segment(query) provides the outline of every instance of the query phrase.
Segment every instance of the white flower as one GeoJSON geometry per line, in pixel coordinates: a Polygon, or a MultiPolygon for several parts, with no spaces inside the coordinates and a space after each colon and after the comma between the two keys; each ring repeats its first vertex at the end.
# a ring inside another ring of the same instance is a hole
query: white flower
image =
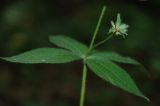
{"type": "Polygon", "coordinates": [[[128,25],[121,22],[120,14],[117,14],[117,19],[115,23],[112,21],[111,22],[112,28],[110,28],[109,33],[112,33],[116,35],[120,35],[124,37],[128,35],[127,32],[129,30],[127,30],[129,26],[128,25]]]}

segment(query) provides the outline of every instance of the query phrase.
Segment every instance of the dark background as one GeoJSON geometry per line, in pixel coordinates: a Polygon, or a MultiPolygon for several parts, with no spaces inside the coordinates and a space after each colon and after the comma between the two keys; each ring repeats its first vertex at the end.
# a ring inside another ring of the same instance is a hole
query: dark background
{"type": "MultiPolygon", "coordinates": [[[[61,34],[72,37],[88,45],[91,38],[101,10],[104,4],[107,6],[107,12],[99,33],[97,40],[103,39],[107,32],[110,26],[110,20],[115,20],[117,13],[121,13],[123,21],[130,25],[129,34],[126,39],[119,37],[114,37],[102,47],[98,48],[101,50],[112,50],[121,53],[121,54],[130,56],[138,60],[146,67],[150,74],[150,78],[137,67],[130,65],[121,65],[130,74],[144,94],[151,99],[151,103],[137,97],[107,83],[95,75],[90,70],[88,73],[87,83],[86,106],[160,106],[160,37],[159,33],[160,29],[159,25],[160,23],[160,0],[0,0],[0,56],[10,56],[39,47],[56,47],[48,42],[48,35],[54,35],[61,34]]],[[[75,63],[50,65],[44,64],[30,65],[10,63],[0,60],[0,106],[78,106],[81,82],[82,66],[81,62],[79,61],[75,63]]]]}

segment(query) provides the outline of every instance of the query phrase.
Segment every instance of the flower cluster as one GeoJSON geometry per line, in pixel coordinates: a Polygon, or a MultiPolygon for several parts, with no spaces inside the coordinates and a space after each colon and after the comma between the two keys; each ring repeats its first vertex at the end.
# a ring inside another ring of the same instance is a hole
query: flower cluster
{"type": "Polygon", "coordinates": [[[112,27],[110,28],[109,33],[116,34],[114,35],[119,35],[124,37],[128,35],[127,32],[127,30],[129,26],[126,24],[122,23],[121,19],[120,14],[117,14],[117,19],[115,23],[112,21],[111,22],[112,27]]]}

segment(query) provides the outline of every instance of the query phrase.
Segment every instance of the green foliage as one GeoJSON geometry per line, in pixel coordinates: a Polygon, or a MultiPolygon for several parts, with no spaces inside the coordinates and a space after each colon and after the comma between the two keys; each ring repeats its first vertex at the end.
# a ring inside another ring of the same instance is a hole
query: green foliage
{"type": "MultiPolygon", "coordinates": [[[[86,62],[92,71],[103,79],[118,87],[122,88],[122,89],[141,97],[142,97],[148,100],[140,91],[136,86],[135,84],[129,75],[121,68],[111,61],[113,61],[130,64],[140,65],[137,61],[129,57],[125,57],[118,54],[114,52],[97,52],[93,53],[86,58],[86,62]]],[[[77,42],[77,41],[67,37],[61,36],[51,36],[50,39],[51,42],[54,43],[59,46],[71,50],[71,52],[63,49],[53,48],[41,48],[30,51],[16,56],[3,58],[2,59],[12,62],[23,63],[65,63],[80,59],[81,58],[77,56],[83,56],[88,49],[87,48],[84,44],[77,42]]]]}
{"type": "Polygon", "coordinates": [[[50,42],[60,47],[67,49],[71,51],[77,55],[81,56],[79,57],[84,57],[87,51],[88,51],[88,47],[85,45],[75,40],[65,36],[50,36],[49,38],[50,42]]]}
{"type": "Polygon", "coordinates": [[[122,89],[127,91],[136,95],[144,98],[148,100],[149,100],[149,99],[145,97],[137,87],[132,79],[129,75],[129,74],[126,73],[125,70],[124,70],[115,64],[111,62],[106,60],[106,61],[94,59],[88,59],[87,62],[87,64],[92,71],[100,77],[105,80],[118,87],[122,88],[122,89]]]}
{"type": "MultiPolygon", "coordinates": [[[[21,63],[65,63],[80,59],[83,60],[83,68],[82,87],[80,103],[80,106],[84,106],[85,85],[86,85],[87,68],[86,65],[97,75],[108,82],[124,90],[141,97],[149,101],[149,99],[145,96],[143,94],[138,88],[132,79],[126,71],[115,64],[114,62],[117,62],[131,64],[140,65],[140,63],[133,59],[129,57],[125,57],[118,54],[114,52],[93,52],[94,47],[96,47],[104,43],[112,37],[112,36],[107,37],[106,39],[94,45],[94,42],[96,38],[99,28],[103,18],[106,9],[105,5],[104,8],[103,8],[98,22],[89,47],[88,47],[81,43],[71,38],[64,36],[50,36],[49,38],[50,42],[60,47],[64,48],[65,49],[53,48],[41,48],[37,49],[17,55],[17,56],[1,58],[7,61],[21,63]]],[[[116,23],[115,25],[112,21],[112,27],[110,31],[112,30],[113,35],[123,35],[121,36],[127,35],[127,30],[128,26],[125,24],[121,24],[120,14],[118,14],[116,23]]]]}
{"type": "Polygon", "coordinates": [[[115,52],[110,51],[98,52],[100,51],[97,52],[96,50],[96,53],[94,53],[90,56],[87,58],[93,58],[94,59],[106,61],[110,60],[115,62],[124,63],[137,65],[141,65],[139,62],[134,59],[130,58],[131,57],[122,56],[115,52]]]}
{"type": "Polygon", "coordinates": [[[10,57],[3,57],[2,59],[6,60],[7,61],[19,63],[65,63],[80,59],[80,58],[69,51],[61,49],[55,48],[37,48],[39,49],[32,50],[18,55],[10,57]]]}

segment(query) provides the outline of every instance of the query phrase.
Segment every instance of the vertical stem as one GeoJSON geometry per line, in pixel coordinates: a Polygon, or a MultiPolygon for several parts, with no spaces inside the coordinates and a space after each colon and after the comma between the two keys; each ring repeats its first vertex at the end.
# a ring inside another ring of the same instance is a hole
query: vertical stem
{"type": "Polygon", "coordinates": [[[87,53],[86,54],[85,58],[82,60],[84,61],[83,66],[83,71],[82,80],[81,91],[80,100],[80,104],[78,105],[83,106],[84,106],[85,95],[86,89],[86,81],[87,73],[87,69],[86,65],[85,60],[87,56],[91,51],[93,47],[94,42],[100,27],[104,14],[106,10],[106,6],[104,6],[102,10],[101,14],[98,21],[95,31],[94,31],[92,39],[87,53]]]}
{"type": "Polygon", "coordinates": [[[84,106],[85,92],[86,92],[85,87],[86,89],[86,82],[87,72],[87,68],[85,62],[83,65],[83,73],[82,80],[81,91],[80,102],[80,106],[84,106]]]}
{"type": "Polygon", "coordinates": [[[104,14],[106,10],[106,6],[103,7],[103,8],[100,16],[97,24],[96,27],[95,31],[94,31],[92,39],[89,47],[89,51],[91,51],[96,37],[100,27],[104,14]]]}

